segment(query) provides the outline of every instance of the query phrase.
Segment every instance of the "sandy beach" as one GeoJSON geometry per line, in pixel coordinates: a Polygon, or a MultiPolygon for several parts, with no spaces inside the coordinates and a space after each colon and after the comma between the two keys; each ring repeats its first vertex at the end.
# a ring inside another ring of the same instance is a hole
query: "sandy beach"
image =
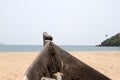
{"type": "MultiPolygon", "coordinates": [[[[99,51],[95,52],[68,52],[80,60],[97,70],[107,76],[113,80],[119,80],[120,78],[120,51],[99,51]]],[[[22,76],[23,77],[26,70],[38,54],[40,52],[0,52],[0,80],[22,80],[22,76]]]]}

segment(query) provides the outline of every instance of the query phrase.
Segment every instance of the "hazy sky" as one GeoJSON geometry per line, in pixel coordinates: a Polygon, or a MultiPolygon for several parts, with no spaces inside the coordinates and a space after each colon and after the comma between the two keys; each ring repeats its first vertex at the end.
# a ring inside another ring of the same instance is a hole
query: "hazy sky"
{"type": "Polygon", "coordinates": [[[105,35],[108,34],[108,37],[112,36],[115,34],[120,32],[120,0],[0,0],[0,42],[4,43],[5,44],[38,44],[36,45],[42,44],[42,34],[43,32],[47,32],[53,36],[54,38],[54,43],[62,45],[96,45],[98,44],[106,38],[105,35]]]}

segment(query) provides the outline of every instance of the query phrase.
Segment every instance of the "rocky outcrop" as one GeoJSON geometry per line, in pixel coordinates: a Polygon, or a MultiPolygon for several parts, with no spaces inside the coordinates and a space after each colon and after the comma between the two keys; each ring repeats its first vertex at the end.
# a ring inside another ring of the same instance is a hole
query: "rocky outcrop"
{"type": "Polygon", "coordinates": [[[120,46],[120,33],[117,34],[103,41],[100,46],[120,46]]]}

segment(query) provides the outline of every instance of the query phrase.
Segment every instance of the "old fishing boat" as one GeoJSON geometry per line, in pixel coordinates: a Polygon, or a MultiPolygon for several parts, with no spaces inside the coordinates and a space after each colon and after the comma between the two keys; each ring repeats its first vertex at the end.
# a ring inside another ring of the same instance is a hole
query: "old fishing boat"
{"type": "Polygon", "coordinates": [[[62,49],[58,46],[52,42],[52,36],[48,35],[45,31],[43,34],[43,38],[44,46],[42,50],[35,60],[33,62],[29,67],[26,72],[23,80],[110,80],[109,78],[92,68],[81,61],[77,59],[73,56],[69,54],[69,53],[62,49]]]}

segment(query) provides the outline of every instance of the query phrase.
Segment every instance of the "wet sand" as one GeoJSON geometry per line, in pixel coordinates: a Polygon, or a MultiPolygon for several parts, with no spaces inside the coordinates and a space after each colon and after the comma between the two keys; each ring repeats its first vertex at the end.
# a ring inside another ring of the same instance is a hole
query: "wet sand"
{"type": "MultiPolygon", "coordinates": [[[[91,52],[70,52],[70,54],[71,54],[80,60],[97,70],[107,76],[113,80],[119,80],[120,78],[120,51],[99,51],[93,52],[93,51],[91,52]]],[[[26,70],[38,54],[40,52],[0,52],[0,80],[22,80],[22,78],[24,75],[26,70]]]]}

